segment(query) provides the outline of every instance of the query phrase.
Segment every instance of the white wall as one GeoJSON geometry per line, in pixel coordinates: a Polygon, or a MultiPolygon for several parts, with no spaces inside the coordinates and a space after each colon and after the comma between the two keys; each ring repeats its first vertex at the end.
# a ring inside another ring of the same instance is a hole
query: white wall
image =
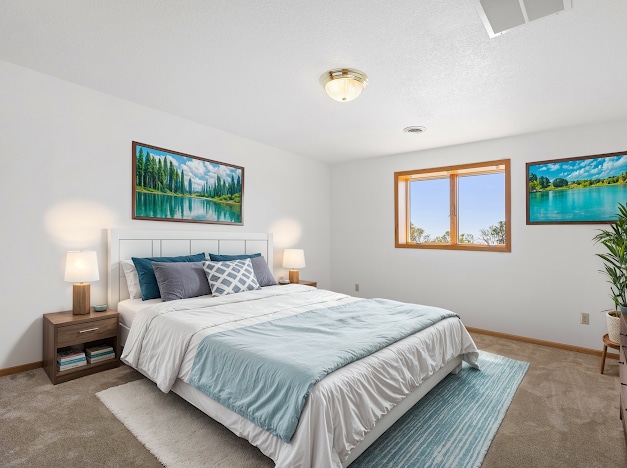
{"type": "Polygon", "coordinates": [[[605,332],[605,316],[599,311],[613,307],[605,279],[598,271],[603,265],[594,254],[603,250],[591,240],[602,225],[526,225],[526,185],[525,162],[627,151],[627,120],[469,144],[332,166],[331,274],[333,290],[366,297],[383,297],[444,307],[457,311],[468,326],[600,350],[602,336],[605,332]],[[510,157],[512,165],[512,253],[495,253],[401,249],[394,249],[394,172],[399,171],[492,160],[510,157]],[[580,312],[590,312],[590,325],[579,325],[580,312]],[[360,283],[360,293],[354,291],[354,283],[360,283]]]}
{"type": "Polygon", "coordinates": [[[0,290],[0,369],[38,361],[42,359],[42,313],[71,309],[71,285],[63,281],[65,252],[70,249],[95,249],[99,255],[101,280],[92,284],[92,303],[106,302],[106,228],[154,228],[199,230],[270,231],[275,233],[275,274],[280,275],[281,250],[286,247],[304,247],[308,265],[300,277],[319,281],[319,286],[365,297],[385,297],[447,307],[460,313],[466,325],[597,349],[606,326],[600,310],[611,306],[604,278],[597,271],[602,265],[593,253],[601,251],[591,240],[599,226],[525,226],[525,162],[627,150],[627,121],[496,140],[331,166],[292,154],[0,61],[0,193],[3,199],[0,256],[4,265],[0,290]],[[395,171],[490,160],[512,158],[512,254],[394,249],[393,175],[395,171]],[[244,227],[131,220],[131,144],[133,140],[245,167],[244,227]],[[579,312],[590,312],[591,325],[579,325],[579,312]],[[354,293],[353,284],[359,283],[362,291],[354,293]]]}
{"type": "MultiPolygon", "coordinates": [[[[98,254],[101,279],[91,285],[91,303],[106,303],[106,228],[149,228],[254,232],[273,231],[275,238],[275,266],[280,264],[283,247],[305,248],[308,267],[301,272],[301,278],[317,280],[322,287],[330,287],[329,169],[328,165],[266,146],[4,62],[0,60],[0,185],[2,222],[0,252],[3,268],[0,292],[0,369],[40,361],[42,357],[42,313],[72,309],[72,285],[63,281],[65,251],[73,249],[95,249],[98,254]],[[133,140],[189,154],[243,166],[245,170],[244,206],[244,226],[136,221],[131,219],[131,144],[133,140]]],[[[274,268],[277,275],[288,275],[280,268],[274,268]]]]}

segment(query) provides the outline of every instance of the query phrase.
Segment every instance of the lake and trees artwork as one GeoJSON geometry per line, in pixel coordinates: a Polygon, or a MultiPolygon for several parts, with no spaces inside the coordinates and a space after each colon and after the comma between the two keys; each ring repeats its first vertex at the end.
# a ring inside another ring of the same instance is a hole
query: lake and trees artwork
{"type": "Polygon", "coordinates": [[[616,219],[618,204],[627,202],[627,152],[606,154],[527,163],[527,224],[572,224],[611,223],[616,219]]]}
{"type": "Polygon", "coordinates": [[[132,143],[133,174],[133,219],[192,222],[239,225],[243,224],[242,208],[244,180],[244,167],[228,164],[136,142],[132,143]]]}

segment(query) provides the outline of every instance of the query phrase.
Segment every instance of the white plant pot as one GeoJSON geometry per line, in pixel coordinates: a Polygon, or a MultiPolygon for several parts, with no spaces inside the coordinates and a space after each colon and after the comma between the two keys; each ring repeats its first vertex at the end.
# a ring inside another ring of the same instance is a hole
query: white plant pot
{"type": "Polygon", "coordinates": [[[606,320],[607,324],[608,336],[610,340],[616,343],[620,343],[620,316],[614,316],[610,313],[614,311],[607,311],[606,314],[606,320]]]}

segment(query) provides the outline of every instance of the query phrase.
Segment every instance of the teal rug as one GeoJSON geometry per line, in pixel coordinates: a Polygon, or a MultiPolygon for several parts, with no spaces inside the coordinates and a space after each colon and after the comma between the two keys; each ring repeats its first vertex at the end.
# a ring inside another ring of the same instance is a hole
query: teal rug
{"type": "Polygon", "coordinates": [[[425,468],[429,467],[454,468],[480,467],[483,460],[512,400],[514,395],[530,364],[481,351],[479,358],[480,371],[465,364],[457,375],[449,375],[389,429],[352,464],[349,468],[425,468]]]}

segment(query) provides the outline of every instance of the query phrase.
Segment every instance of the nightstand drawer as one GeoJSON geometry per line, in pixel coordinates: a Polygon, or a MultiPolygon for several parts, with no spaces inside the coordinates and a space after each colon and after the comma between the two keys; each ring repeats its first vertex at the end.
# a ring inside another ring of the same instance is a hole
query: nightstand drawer
{"type": "Polygon", "coordinates": [[[89,341],[93,341],[113,336],[117,336],[118,332],[118,322],[117,317],[113,317],[100,320],[91,321],[86,323],[68,325],[59,327],[58,331],[57,344],[58,347],[63,347],[75,344],[84,343],[89,341]]]}

